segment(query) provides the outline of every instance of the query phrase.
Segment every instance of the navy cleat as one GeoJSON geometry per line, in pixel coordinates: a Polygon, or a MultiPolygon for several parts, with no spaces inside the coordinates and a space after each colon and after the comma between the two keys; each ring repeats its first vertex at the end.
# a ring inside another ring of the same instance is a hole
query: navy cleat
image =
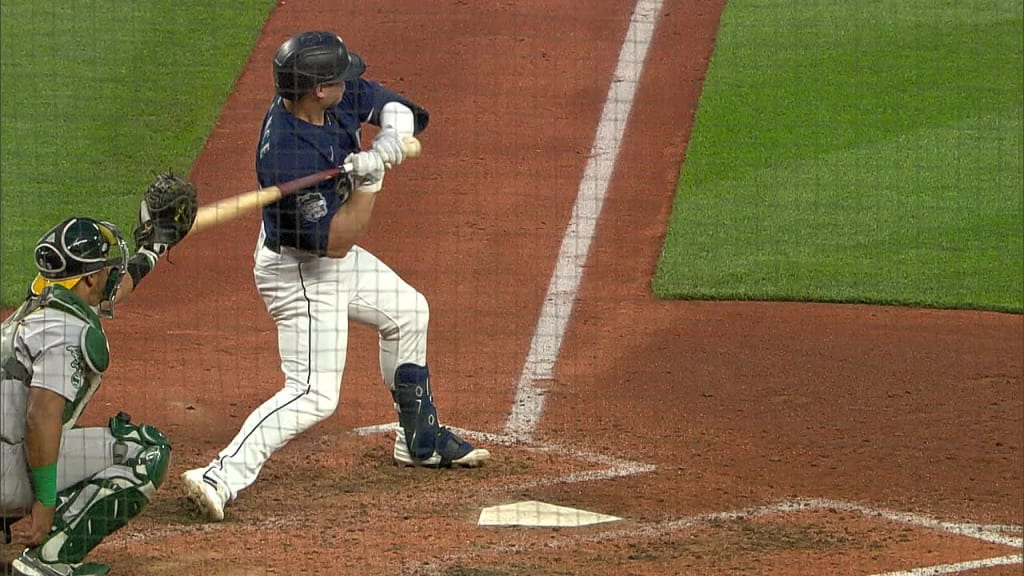
{"type": "Polygon", "coordinates": [[[407,363],[399,366],[396,371],[394,390],[392,394],[399,420],[393,456],[396,463],[409,466],[446,467],[458,466],[467,467],[477,467],[490,458],[488,450],[476,448],[439,423],[431,391],[428,367],[407,363]]]}
{"type": "Polygon", "coordinates": [[[435,439],[435,449],[431,455],[422,459],[416,459],[410,454],[403,428],[397,427],[393,457],[396,464],[408,466],[416,466],[438,468],[447,468],[455,466],[471,468],[480,466],[490,458],[489,450],[475,447],[462,439],[446,427],[439,427],[435,439]]]}

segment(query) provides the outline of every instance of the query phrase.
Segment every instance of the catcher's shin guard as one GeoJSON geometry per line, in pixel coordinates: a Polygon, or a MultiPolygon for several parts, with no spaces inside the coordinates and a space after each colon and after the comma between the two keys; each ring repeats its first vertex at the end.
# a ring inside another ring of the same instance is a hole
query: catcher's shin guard
{"type": "Polygon", "coordinates": [[[58,494],[58,506],[55,512],[54,529],[34,552],[43,563],[63,563],[72,564],[82,562],[90,550],[141,512],[165,478],[170,458],[170,446],[162,432],[147,425],[133,426],[127,417],[120,414],[109,422],[111,430],[116,440],[114,447],[115,459],[121,462],[103,470],[88,480],[58,494]]]}
{"type": "Polygon", "coordinates": [[[429,380],[429,372],[427,367],[407,363],[399,366],[396,371],[395,388],[392,394],[399,420],[399,424],[403,431],[410,456],[418,461],[426,459],[434,455],[436,438],[439,430],[436,409],[433,403],[429,380]]]}

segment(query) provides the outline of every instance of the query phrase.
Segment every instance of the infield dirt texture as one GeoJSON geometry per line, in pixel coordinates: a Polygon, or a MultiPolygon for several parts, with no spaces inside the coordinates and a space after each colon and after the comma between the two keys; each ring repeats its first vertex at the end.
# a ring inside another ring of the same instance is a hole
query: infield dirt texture
{"type": "Polygon", "coordinates": [[[494,461],[478,471],[437,471],[396,468],[390,462],[391,436],[371,431],[394,417],[376,362],[376,335],[355,328],[337,414],[278,452],[220,525],[203,525],[183,509],[178,475],[206,462],[229,441],[247,414],[281,385],[273,323],[256,293],[250,268],[259,224],[256,214],[176,248],[173,265],[161,264],[108,331],[116,360],[86,419],[98,424],[119,408],[166,431],[175,447],[170,478],[143,515],[95,551],[119,575],[395,574],[496,575],[831,574],[1021,574],[1024,321],[1019,315],[836,305],[655,301],[649,289],[723,1],[665,1],[656,14],[637,15],[632,31],[651,35],[622,52],[647,55],[626,68],[642,72],[626,125],[612,123],[622,141],[597,137],[634,2],[579,0],[367,3],[360,19],[316,1],[284,1],[275,9],[191,175],[204,203],[254,188],[253,158],[259,125],[273,91],[270,60],[280,42],[301,29],[335,29],[369,64],[368,75],[409,94],[432,111],[431,127],[422,135],[424,154],[389,174],[365,245],[422,291],[431,303],[430,361],[441,419],[492,450],[494,461]],[[620,146],[601,207],[582,214],[599,215],[584,265],[555,280],[572,288],[564,309],[545,307],[551,283],[596,140],[620,146]],[[621,517],[621,521],[581,528],[481,528],[475,524],[481,507],[533,499],[621,517]],[[154,338],[149,327],[160,322],[169,332],[154,338]]]}

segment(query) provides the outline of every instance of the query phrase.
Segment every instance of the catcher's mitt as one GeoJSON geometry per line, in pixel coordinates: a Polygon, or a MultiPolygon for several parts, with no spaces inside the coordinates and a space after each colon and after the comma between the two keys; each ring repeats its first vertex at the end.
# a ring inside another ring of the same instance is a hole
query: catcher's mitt
{"type": "Polygon", "coordinates": [[[145,192],[140,206],[138,223],[133,232],[137,250],[144,247],[160,255],[180,242],[192,228],[198,208],[198,200],[195,186],[185,179],[170,172],[166,172],[156,176],[145,192]]]}

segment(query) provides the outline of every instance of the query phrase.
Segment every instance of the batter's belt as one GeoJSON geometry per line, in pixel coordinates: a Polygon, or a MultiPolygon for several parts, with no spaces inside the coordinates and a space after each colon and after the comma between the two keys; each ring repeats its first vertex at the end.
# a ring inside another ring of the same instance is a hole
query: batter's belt
{"type": "Polygon", "coordinates": [[[279,243],[271,241],[269,237],[264,237],[263,242],[263,246],[269,250],[277,254],[281,254],[281,248],[279,243]]]}

